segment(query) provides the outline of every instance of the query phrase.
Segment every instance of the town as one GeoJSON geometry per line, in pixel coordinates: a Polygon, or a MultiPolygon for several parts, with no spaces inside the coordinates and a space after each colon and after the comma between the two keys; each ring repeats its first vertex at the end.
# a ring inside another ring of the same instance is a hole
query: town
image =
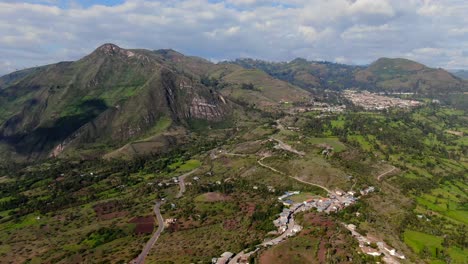
{"type": "Polygon", "coordinates": [[[366,110],[383,110],[391,108],[408,108],[415,107],[421,105],[421,102],[413,100],[405,100],[403,99],[384,96],[368,92],[369,91],[358,92],[350,90],[347,90],[343,92],[344,97],[352,102],[354,105],[362,107],[366,110]]]}

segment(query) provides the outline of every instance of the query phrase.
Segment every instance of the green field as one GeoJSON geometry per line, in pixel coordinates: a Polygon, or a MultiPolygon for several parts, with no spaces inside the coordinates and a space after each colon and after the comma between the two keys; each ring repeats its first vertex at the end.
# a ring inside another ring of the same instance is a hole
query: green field
{"type": "Polygon", "coordinates": [[[300,194],[294,195],[288,198],[297,203],[303,202],[309,199],[314,198],[320,197],[317,193],[307,192],[301,192],[300,194]]]}
{"type": "Polygon", "coordinates": [[[308,137],[307,142],[314,145],[322,144],[326,144],[331,146],[335,152],[340,152],[346,150],[346,145],[339,141],[339,139],[334,137],[321,138],[317,138],[313,137],[315,138],[309,138],[308,137]]]}
{"type": "Polygon", "coordinates": [[[187,172],[195,169],[201,166],[201,162],[198,160],[192,159],[185,162],[181,165],[180,166],[177,170],[177,172],[187,172]]]}
{"type": "Polygon", "coordinates": [[[445,263],[445,261],[442,261],[443,257],[444,252],[449,255],[453,262],[454,263],[467,263],[468,259],[468,249],[461,249],[457,247],[452,247],[448,248],[442,245],[443,241],[443,238],[436,236],[431,235],[416,231],[410,230],[406,230],[404,233],[404,242],[409,246],[417,253],[421,255],[427,254],[424,256],[431,259],[431,263],[445,263]],[[423,252],[424,250],[428,250],[428,252],[423,252]],[[437,258],[442,258],[442,259],[437,260],[437,258]]]}
{"type": "Polygon", "coordinates": [[[407,229],[404,233],[404,242],[414,250],[418,254],[426,247],[429,249],[431,256],[435,257],[436,252],[436,248],[442,249],[442,243],[443,239],[439,237],[431,235],[416,231],[408,230],[407,229]]]}

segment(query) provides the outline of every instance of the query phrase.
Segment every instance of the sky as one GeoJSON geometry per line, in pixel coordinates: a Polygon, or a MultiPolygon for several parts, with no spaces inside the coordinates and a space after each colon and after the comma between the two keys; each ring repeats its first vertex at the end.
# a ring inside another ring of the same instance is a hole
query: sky
{"type": "Polygon", "coordinates": [[[0,0],[0,75],[20,69],[63,61],[76,60],[90,53],[101,44],[112,43],[124,48],[143,48],[152,50],[171,48],[188,55],[200,56],[215,62],[247,57],[272,61],[289,61],[300,56],[309,60],[322,60],[350,64],[368,64],[381,57],[402,57],[418,61],[432,67],[440,67],[450,69],[468,69],[468,1],[464,0],[279,0],[275,1],[259,0],[46,0],[0,0]]]}

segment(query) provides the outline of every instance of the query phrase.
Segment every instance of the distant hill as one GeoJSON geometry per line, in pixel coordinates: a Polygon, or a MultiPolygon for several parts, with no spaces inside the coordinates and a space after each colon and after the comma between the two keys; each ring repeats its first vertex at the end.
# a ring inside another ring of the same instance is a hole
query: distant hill
{"type": "Polygon", "coordinates": [[[468,70],[450,70],[451,73],[456,76],[462,79],[467,80],[468,80],[468,70]]]}
{"type": "Polygon", "coordinates": [[[355,78],[358,82],[367,85],[375,85],[377,90],[393,92],[413,92],[423,94],[442,94],[466,91],[468,86],[467,82],[442,69],[434,69],[413,61],[405,59],[397,59],[381,58],[376,61],[366,68],[357,72],[355,78]]]}
{"type": "Polygon", "coordinates": [[[457,92],[467,91],[468,83],[461,79],[442,69],[433,69],[416,62],[405,59],[397,59],[381,58],[376,61],[367,67],[346,65],[327,62],[308,61],[304,59],[296,59],[287,63],[280,63],[270,62],[248,59],[242,59],[232,62],[247,68],[258,68],[277,78],[290,82],[303,88],[309,90],[322,90],[327,89],[336,90],[340,90],[352,88],[374,91],[401,92],[412,92],[424,94],[443,94],[457,92]]]}
{"type": "Polygon", "coordinates": [[[260,69],[279,79],[286,81],[310,91],[327,89],[336,90],[341,90],[358,85],[354,79],[354,74],[363,67],[326,62],[308,61],[302,58],[298,58],[290,62],[268,62],[259,60],[247,59],[239,59],[232,62],[246,68],[255,68],[260,69]]]}
{"type": "Polygon", "coordinates": [[[194,120],[203,120],[209,123],[216,123],[229,121],[234,105],[244,104],[266,107],[279,104],[283,101],[308,100],[309,93],[283,81],[276,79],[261,71],[252,71],[236,65],[217,65],[201,58],[187,56],[172,50],[159,50],[155,51],[121,48],[113,44],[104,44],[86,57],[74,62],[64,62],[11,73],[0,78],[0,156],[31,160],[50,156],[77,155],[106,155],[112,157],[123,155],[142,154],[164,150],[169,146],[182,143],[194,120]]]}

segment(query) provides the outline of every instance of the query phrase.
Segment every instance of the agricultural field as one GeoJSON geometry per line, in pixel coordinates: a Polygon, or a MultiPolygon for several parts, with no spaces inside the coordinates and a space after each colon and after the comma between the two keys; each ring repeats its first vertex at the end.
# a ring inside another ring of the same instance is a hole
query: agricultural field
{"type": "MultiPolygon", "coordinates": [[[[448,130],[463,131],[464,120],[458,111],[422,108],[410,112],[371,112],[351,111],[318,118],[307,113],[263,118],[261,124],[246,121],[239,124],[239,128],[224,137],[225,128],[213,128],[208,136],[194,135],[194,143],[164,154],[152,155],[130,160],[92,160],[88,161],[54,160],[38,165],[2,168],[0,178],[0,229],[1,239],[0,256],[7,261],[13,261],[18,255],[23,263],[97,263],[96,259],[114,263],[126,263],[137,256],[158,225],[153,212],[154,201],[164,199],[161,212],[164,219],[171,219],[147,259],[150,263],[205,263],[227,251],[235,253],[254,247],[277,230],[273,223],[285,206],[277,198],[287,191],[301,191],[290,199],[297,203],[318,196],[327,196],[325,189],[357,192],[358,202],[335,214],[326,215],[311,211],[297,216],[297,220],[304,228],[300,233],[273,247],[263,248],[250,257],[256,263],[305,263],[316,262],[367,263],[380,260],[358,252],[357,242],[339,223],[355,224],[359,232],[377,237],[405,255],[410,263],[447,263],[464,263],[466,258],[467,198],[467,173],[466,147],[459,136],[444,132],[448,130]],[[374,185],[376,192],[361,197],[360,190],[374,185]],[[184,192],[180,194],[179,176],[187,174],[184,192]]],[[[161,126],[171,125],[162,120],[161,126]]]]}

